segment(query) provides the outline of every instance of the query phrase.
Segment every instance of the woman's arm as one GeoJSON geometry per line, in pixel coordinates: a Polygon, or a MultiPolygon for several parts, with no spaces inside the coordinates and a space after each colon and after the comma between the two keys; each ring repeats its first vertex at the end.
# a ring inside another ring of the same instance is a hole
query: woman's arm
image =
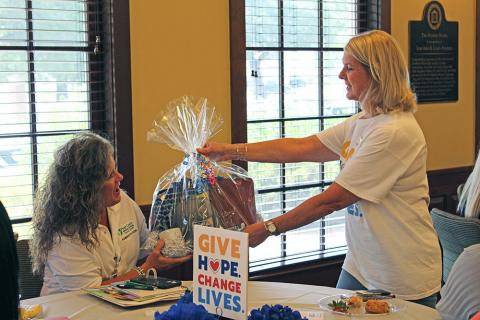
{"type": "Polygon", "coordinates": [[[120,276],[115,277],[104,281],[102,281],[101,285],[108,285],[116,282],[125,281],[136,278],[140,275],[140,273],[134,269],[133,269],[120,276]]]}
{"type": "MultiPolygon", "coordinates": [[[[360,198],[334,182],[332,185],[323,192],[305,201],[301,204],[285,214],[272,219],[277,229],[277,232],[281,233],[301,227],[317,220],[335,211],[346,207],[360,200],[360,198]]],[[[249,240],[250,246],[254,247],[262,243],[270,235],[263,223],[256,223],[246,227],[244,231],[249,233],[249,240]]]]}
{"type": "MultiPolygon", "coordinates": [[[[78,241],[73,241],[67,237],[62,237],[62,241],[49,252],[49,257],[45,268],[49,268],[51,276],[45,279],[44,286],[46,285],[46,294],[56,293],[77,290],[88,287],[94,287],[132,279],[139,276],[139,272],[133,269],[117,277],[102,281],[102,277],[98,260],[95,254],[78,241]]],[[[191,259],[192,255],[178,258],[169,258],[161,255],[161,251],[164,245],[164,240],[159,240],[155,248],[140,267],[145,273],[149,268],[154,268],[158,271],[166,270],[191,259]]]]}
{"type": "MultiPolygon", "coordinates": [[[[161,254],[161,251],[164,245],[164,240],[160,239],[152,252],[147,258],[145,262],[139,267],[145,274],[149,268],[153,268],[158,271],[167,270],[187,261],[193,258],[189,255],[184,257],[174,258],[166,257],[161,254]]],[[[103,281],[101,285],[106,285],[111,283],[128,280],[138,277],[141,274],[135,269],[133,269],[120,276],[103,281]]]]}
{"type": "Polygon", "coordinates": [[[267,141],[254,143],[238,144],[227,144],[212,142],[208,142],[203,148],[198,148],[197,151],[215,161],[222,161],[235,159],[240,160],[263,162],[282,163],[305,162],[323,162],[327,161],[338,160],[339,156],[329,149],[314,135],[303,138],[286,138],[267,141]]]}

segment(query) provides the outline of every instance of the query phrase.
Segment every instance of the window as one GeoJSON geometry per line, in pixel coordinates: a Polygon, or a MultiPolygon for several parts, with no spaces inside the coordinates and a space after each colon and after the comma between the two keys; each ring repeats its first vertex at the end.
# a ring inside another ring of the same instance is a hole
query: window
{"type": "Polygon", "coordinates": [[[23,224],[31,220],[34,192],[42,182],[52,158],[53,151],[76,133],[87,130],[103,133],[116,142],[112,94],[115,94],[112,77],[115,66],[111,64],[114,52],[110,45],[112,37],[110,19],[103,18],[112,16],[113,5],[110,1],[92,0],[0,0],[0,199],[6,207],[15,229],[22,236],[29,232],[28,227],[23,224]]]}
{"type": "MultiPolygon", "coordinates": [[[[351,36],[369,29],[378,28],[380,4],[375,1],[337,0],[248,0],[230,2],[231,22],[232,123],[241,124],[232,128],[233,142],[253,142],[284,137],[302,137],[314,134],[338,123],[358,111],[358,104],[345,98],[345,85],[338,77],[342,64],[343,48],[351,36]]],[[[339,162],[320,163],[275,164],[249,162],[248,167],[249,174],[254,178],[257,195],[257,209],[268,219],[281,215],[310,197],[321,192],[333,182],[339,171],[339,162]]],[[[344,224],[344,212],[341,210],[311,224],[276,237],[269,237],[265,243],[250,251],[251,272],[276,262],[285,262],[300,258],[304,259],[345,249],[344,224]]]]}

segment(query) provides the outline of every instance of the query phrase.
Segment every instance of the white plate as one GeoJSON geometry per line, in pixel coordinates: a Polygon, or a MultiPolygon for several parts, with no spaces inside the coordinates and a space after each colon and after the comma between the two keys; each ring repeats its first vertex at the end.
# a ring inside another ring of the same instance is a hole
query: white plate
{"type": "MultiPolygon", "coordinates": [[[[330,296],[320,299],[318,303],[320,308],[331,312],[337,314],[345,315],[349,316],[372,317],[385,316],[386,314],[378,314],[366,313],[364,306],[365,306],[365,302],[363,302],[362,306],[357,308],[350,308],[346,313],[333,310],[328,304],[332,303],[333,300],[347,299],[350,297],[355,295],[353,294],[339,294],[330,296]]],[[[395,313],[403,311],[406,307],[405,301],[399,299],[393,298],[384,299],[390,306],[390,311],[388,314],[395,313]]]]}

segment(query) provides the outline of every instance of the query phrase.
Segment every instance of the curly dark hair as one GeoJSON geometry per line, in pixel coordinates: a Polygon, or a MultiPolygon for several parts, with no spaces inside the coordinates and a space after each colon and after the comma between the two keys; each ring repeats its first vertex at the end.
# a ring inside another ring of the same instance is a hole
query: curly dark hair
{"type": "Polygon", "coordinates": [[[62,236],[79,239],[89,250],[99,243],[96,233],[101,212],[104,207],[104,200],[101,190],[108,175],[108,169],[110,158],[113,154],[113,147],[109,141],[94,133],[82,133],[68,141],[55,152],[53,162],[49,168],[44,185],[37,190],[34,206],[33,221],[33,234],[30,245],[34,273],[42,273],[49,251],[62,236]]]}

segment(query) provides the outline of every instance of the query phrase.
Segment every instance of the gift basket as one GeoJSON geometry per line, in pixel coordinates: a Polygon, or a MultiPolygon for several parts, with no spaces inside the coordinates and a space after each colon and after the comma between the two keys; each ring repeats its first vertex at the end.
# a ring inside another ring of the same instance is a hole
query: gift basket
{"type": "Polygon", "coordinates": [[[165,246],[162,252],[165,256],[175,257],[182,256],[190,253],[193,247],[193,225],[197,224],[233,230],[242,230],[245,226],[257,222],[257,216],[253,181],[243,168],[228,162],[217,163],[206,158],[197,152],[196,148],[203,146],[210,138],[218,132],[223,122],[213,106],[209,105],[206,98],[201,98],[196,103],[192,97],[184,96],[169,103],[165,109],[158,115],[153,124],[153,128],[147,133],[147,140],[153,142],[166,143],[172,148],[184,153],[184,160],[161,177],[154,192],[149,222],[150,234],[148,246],[153,247],[160,237],[165,240],[165,246]]]}

